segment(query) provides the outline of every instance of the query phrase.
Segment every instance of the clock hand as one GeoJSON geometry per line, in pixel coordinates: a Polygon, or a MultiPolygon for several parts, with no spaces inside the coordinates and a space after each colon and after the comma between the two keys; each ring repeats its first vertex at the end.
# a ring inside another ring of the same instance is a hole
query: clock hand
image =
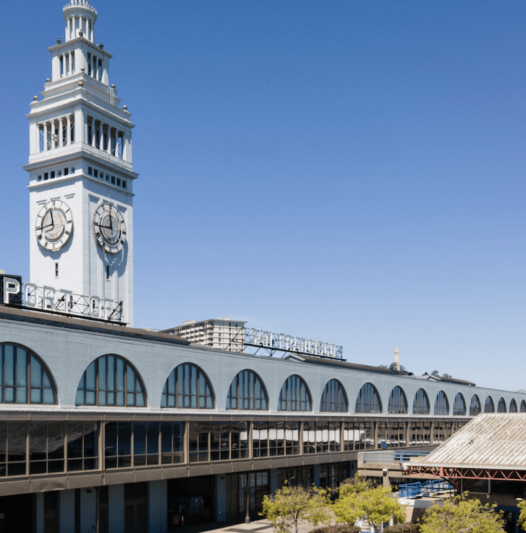
{"type": "Polygon", "coordinates": [[[50,212],[51,218],[51,222],[52,226],[54,226],[53,211],[51,208],[50,212]]]}

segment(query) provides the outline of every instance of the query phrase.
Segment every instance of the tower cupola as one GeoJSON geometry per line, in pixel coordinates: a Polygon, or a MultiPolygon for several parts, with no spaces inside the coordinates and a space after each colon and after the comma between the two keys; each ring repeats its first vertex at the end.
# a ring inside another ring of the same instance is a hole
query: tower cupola
{"type": "Polygon", "coordinates": [[[76,38],[82,36],[93,43],[95,42],[95,23],[97,19],[97,10],[86,0],[73,0],[68,4],[63,7],[63,15],[66,22],[66,42],[76,38]]]}

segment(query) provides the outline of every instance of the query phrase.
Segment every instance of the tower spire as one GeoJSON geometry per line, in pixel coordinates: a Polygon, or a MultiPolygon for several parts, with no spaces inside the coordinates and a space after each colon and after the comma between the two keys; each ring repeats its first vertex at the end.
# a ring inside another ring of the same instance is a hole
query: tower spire
{"type": "Polygon", "coordinates": [[[94,43],[95,36],[94,29],[97,18],[97,10],[86,0],[71,0],[71,3],[65,5],[63,9],[63,15],[66,22],[66,42],[82,36],[94,43]]]}

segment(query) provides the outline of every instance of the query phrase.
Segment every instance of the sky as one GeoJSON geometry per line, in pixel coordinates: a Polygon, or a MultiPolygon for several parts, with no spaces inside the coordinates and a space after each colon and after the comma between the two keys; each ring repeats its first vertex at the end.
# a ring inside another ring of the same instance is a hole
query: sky
{"type": "MultiPolygon", "coordinates": [[[[109,73],[134,121],[134,170],[141,175],[134,185],[134,248],[135,326],[164,329],[186,321],[225,317],[246,321],[252,327],[343,345],[344,359],[361,364],[389,365],[398,346],[403,366],[417,375],[436,370],[489,387],[513,390],[526,389],[525,287],[526,141],[526,5],[525,1],[374,0],[92,0],[99,13],[95,36],[113,56],[109,73]]],[[[0,21],[0,162],[0,268],[28,279],[30,234],[28,177],[22,167],[28,160],[28,105],[52,73],[48,48],[64,37],[63,0],[21,0],[3,3],[0,21]]]]}

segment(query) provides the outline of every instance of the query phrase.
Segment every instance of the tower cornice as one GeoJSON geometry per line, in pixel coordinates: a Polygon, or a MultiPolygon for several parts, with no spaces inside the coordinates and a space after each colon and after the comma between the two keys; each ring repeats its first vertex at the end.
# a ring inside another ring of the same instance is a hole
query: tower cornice
{"type": "Polygon", "coordinates": [[[98,53],[108,58],[109,59],[113,58],[113,55],[102,48],[100,46],[93,43],[87,39],[83,37],[77,37],[77,38],[58,44],[48,48],[48,51],[52,53],[56,51],[65,49],[70,48],[74,48],[74,45],[80,44],[84,44],[98,53]]]}

